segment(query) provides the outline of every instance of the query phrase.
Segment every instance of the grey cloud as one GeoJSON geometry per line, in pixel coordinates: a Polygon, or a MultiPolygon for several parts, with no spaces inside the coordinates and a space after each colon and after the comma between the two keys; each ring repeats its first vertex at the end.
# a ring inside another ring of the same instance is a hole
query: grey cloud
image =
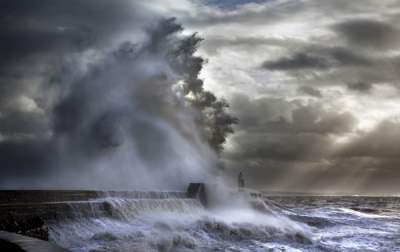
{"type": "Polygon", "coordinates": [[[357,121],[357,120],[350,112],[339,112],[331,110],[326,110],[318,103],[303,105],[294,101],[289,102],[282,99],[270,98],[260,98],[252,100],[243,95],[237,95],[232,100],[232,109],[237,116],[242,119],[239,127],[244,130],[254,132],[285,133],[294,134],[301,133],[324,134],[340,134],[352,131],[357,121]]]}
{"type": "MultiPolygon", "coordinates": [[[[341,47],[335,47],[331,48],[326,48],[327,54],[335,60],[337,64],[337,66],[369,66],[372,64],[373,60],[367,56],[363,55],[360,54],[347,48],[341,47]]],[[[324,50],[322,47],[322,51],[324,50]]]]}
{"type": "Polygon", "coordinates": [[[396,21],[390,18],[390,14],[382,10],[390,4],[395,5],[395,0],[391,3],[365,0],[367,1],[322,1],[292,2],[287,5],[273,4],[267,7],[262,4],[259,13],[253,9],[245,10],[240,9],[220,15],[219,23],[215,24],[233,25],[237,24],[236,15],[240,16],[244,13],[249,12],[263,20],[242,17],[244,23],[254,25],[270,25],[285,20],[285,16],[277,17],[275,21],[270,20],[262,14],[278,9],[280,13],[287,13],[291,17],[295,13],[294,18],[299,17],[295,15],[307,14],[321,18],[327,14],[337,17],[331,24],[319,28],[327,30],[329,35],[319,37],[317,33],[309,40],[297,41],[293,39],[278,39],[270,37],[253,37],[249,38],[241,36],[232,37],[232,34],[227,34],[223,37],[212,37],[210,41],[206,41],[204,47],[211,54],[218,53],[218,48],[235,46],[234,50],[251,50],[255,47],[269,46],[278,47],[287,51],[285,56],[275,59],[269,59],[262,64],[262,68],[273,71],[283,71],[298,81],[287,82],[302,86],[337,85],[348,86],[348,83],[373,83],[377,85],[384,83],[398,87],[398,62],[397,57],[379,53],[382,48],[395,49],[398,42],[398,29],[395,25],[396,21]],[[383,17],[381,18],[363,18],[343,19],[354,13],[367,16],[374,13],[383,17]],[[236,17],[231,19],[223,19],[230,15],[236,17]],[[335,41],[334,46],[329,45],[329,41],[335,41]],[[297,11],[292,10],[292,6],[297,6],[297,11]]]}
{"type": "Polygon", "coordinates": [[[347,66],[354,66],[358,67],[369,66],[373,63],[372,59],[361,55],[348,49],[341,47],[325,47],[321,45],[310,44],[301,51],[297,52],[290,56],[280,58],[276,60],[269,61],[265,61],[262,65],[265,69],[272,70],[294,71],[299,70],[322,70],[347,66]]]}
{"type": "Polygon", "coordinates": [[[339,112],[330,110],[326,110],[322,108],[319,104],[297,107],[292,113],[293,120],[288,128],[296,129],[300,132],[307,132],[323,134],[330,134],[328,133],[337,134],[351,132],[356,124],[357,120],[351,113],[347,112],[339,112]]]}
{"type": "Polygon", "coordinates": [[[298,92],[303,93],[301,94],[305,94],[315,97],[320,98],[324,95],[322,95],[321,91],[315,88],[313,88],[309,86],[302,86],[298,88],[298,92]]]}
{"type": "Polygon", "coordinates": [[[38,112],[34,112],[15,110],[13,109],[4,111],[0,116],[0,132],[4,137],[23,136],[42,137],[48,133],[49,133],[49,129],[48,118],[42,113],[38,112]]]}
{"type": "Polygon", "coordinates": [[[372,83],[364,82],[356,82],[354,83],[347,83],[347,87],[351,90],[353,90],[361,92],[369,92],[373,88],[373,84],[372,83]]]}
{"type": "Polygon", "coordinates": [[[378,21],[373,19],[352,19],[334,25],[334,30],[344,37],[351,45],[356,46],[362,46],[371,48],[376,49],[391,49],[396,48],[400,39],[400,31],[396,28],[390,24],[382,21],[378,21]]]}
{"type": "MultiPolygon", "coordinates": [[[[354,192],[365,194],[397,194],[397,189],[398,167],[400,164],[400,160],[396,158],[387,158],[363,156],[356,156],[352,157],[330,157],[329,163],[321,166],[324,167],[323,172],[317,173],[316,179],[321,180],[326,182],[326,184],[321,186],[331,192],[343,193],[354,192]]],[[[315,181],[309,181],[312,183],[315,181]]]]}
{"type": "Polygon", "coordinates": [[[283,99],[265,97],[254,99],[241,94],[233,97],[231,104],[233,113],[241,119],[236,134],[230,138],[231,146],[223,155],[226,163],[236,171],[243,171],[248,180],[256,186],[272,188],[281,186],[282,181],[285,181],[286,176],[297,176],[299,180],[293,179],[293,186],[297,186],[303,190],[307,190],[307,186],[304,185],[305,181],[309,181],[310,188],[324,188],[347,172],[330,166],[331,162],[327,162],[336,151],[336,137],[353,132],[357,123],[355,116],[348,112],[342,112],[325,109],[320,102],[311,102],[304,104],[298,101],[287,101],[283,99]],[[305,175],[304,170],[309,170],[310,174],[305,175]]]}
{"type": "Polygon", "coordinates": [[[270,70],[292,70],[315,69],[327,69],[329,66],[328,62],[323,58],[309,54],[303,53],[297,53],[290,57],[284,57],[276,60],[270,61],[265,61],[262,65],[263,68],[270,70]]]}
{"type": "Polygon", "coordinates": [[[297,80],[288,83],[304,86],[341,85],[353,90],[366,91],[371,90],[372,85],[387,84],[399,88],[398,81],[400,75],[397,69],[400,65],[400,60],[398,56],[382,55],[378,55],[371,51],[364,51],[342,46],[331,47],[310,43],[309,45],[297,50],[293,53],[289,47],[288,54],[292,56],[281,57],[276,60],[270,60],[263,63],[264,70],[278,70],[283,71],[297,80]],[[371,85],[365,83],[371,83],[371,85]]]}
{"type": "Polygon", "coordinates": [[[21,139],[16,138],[0,141],[0,152],[1,174],[0,182],[2,187],[8,188],[17,188],[26,189],[28,184],[32,188],[36,188],[39,178],[42,182],[52,175],[52,171],[47,168],[50,160],[56,153],[54,148],[44,139],[28,139],[25,137],[21,139]],[[36,179],[32,179],[33,174],[36,179]]]}
{"type": "Polygon", "coordinates": [[[353,131],[357,121],[355,117],[349,113],[344,113],[323,109],[321,105],[317,103],[311,103],[307,105],[303,105],[295,101],[289,102],[282,99],[271,98],[263,97],[265,98],[252,99],[243,95],[236,95],[232,101],[232,110],[241,120],[238,126],[238,132],[231,138],[232,146],[224,155],[225,159],[241,163],[244,165],[256,166],[256,169],[267,170],[259,172],[267,174],[273,172],[277,177],[279,174],[278,170],[274,172],[262,165],[269,162],[283,162],[285,167],[297,166],[303,163],[323,163],[324,159],[329,158],[335,149],[335,136],[349,133],[353,131]]]}
{"type": "Polygon", "coordinates": [[[97,1],[91,0],[82,2],[77,0],[67,1],[58,0],[52,1],[46,0],[38,2],[34,2],[25,0],[19,0],[15,1],[3,1],[0,6],[2,13],[2,21],[0,27],[2,31],[0,35],[2,60],[7,60],[8,63],[30,55],[41,53],[47,54],[56,51],[60,52],[64,51],[81,50],[91,45],[104,43],[110,39],[110,34],[114,34],[118,31],[137,28],[146,20],[152,19],[146,15],[147,11],[143,8],[139,11],[138,6],[127,0],[113,2],[102,0],[97,1]],[[136,25],[131,26],[132,23],[136,25]]]}
{"type": "MultiPolygon", "coordinates": [[[[387,5],[385,2],[372,0],[356,0],[352,1],[342,0],[314,0],[312,1],[259,1],[250,8],[245,8],[225,9],[223,12],[214,10],[212,11],[202,10],[195,16],[186,17],[186,21],[191,25],[197,26],[214,25],[227,25],[244,24],[257,26],[258,25],[275,24],[285,20],[289,17],[292,19],[298,19],[301,21],[302,17],[309,15],[320,18],[328,16],[339,17],[348,14],[368,14],[372,12],[376,12],[377,9],[387,5]]],[[[393,6],[397,3],[393,0],[393,6]]]]}
{"type": "MultiPolygon", "coordinates": [[[[266,158],[247,158],[243,159],[224,159],[224,161],[229,168],[225,170],[233,179],[232,184],[236,184],[237,173],[243,172],[246,183],[262,190],[274,191],[293,190],[289,185],[285,184],[283,187],[283,182],[287,176],[294,175],[299,168],[309,165],[313,163],[308,163],[279,160],[274,160],[266,158]]],[[[302,181],[298,191],[303,191],[306,186],[302,181]]],[[[300,180],[304,181],[304,177],[300,180]]]]}
{"type": "Polygon", "coordinates": [[[378,125],[375,129],[370,132],[362,134],[358,137],[338,150],[337,156],[344,157],[362,157],[385,158],[391,158],[396,159],[400,156],[400,152],[398,139],[400,139],[400,123],[396,121],[390,120],[385,120],[378,125]]]}
{"type": "Polygon", "coordinates": [[[229,157],[236,159],[264,159],[279,160],[287,162],[302,161],[300,162],[313,161],[318,161],[332,150],[332,139],[328,136],[304,133],[292,134],[279,133],[275,132],[271,133],[256,133],[246,132],[246,134],[236,136],[232,140],[239,146],[232,153],[228,153],[229,157]]]}
{"type": "Polygon", "coordinates": [[[299,81],[293,83],[303,86],[316,85],[343,85],[353,90],[371,90],[368,85],[354,85],[357,83],[374,83],[374,85],[387,84],[399,87],[398,82],[399,75],[397,69],[399,62],[398,56],[391,54],[382,54],[380,50],[395,49],[399,41],[400,31],[393,25],[385,21],[380,21],[372,19],[352,19],[339,22],[326,29],[333,28],[338,37],[331,37],[337,40],[337,46],[327,46],[325,41],[312,40],[296,47],[281,44],[281,48],[287,49],[287,55],[277,59],[265,61],[262,65],[263,69],[274,71],[278,70],[285,72],[299,81]]]}
{"type": "MultiPolygon", "coordinates": [[[[4,115],[2,125],[17,125],[29,118],[32,123],[29,127],[32,132],[24,132],[28,134],[35,134],[49,127],[45,125],[48,120],[47,115],[40,115],[40,124],[36,119],[39,115],[26,111],[22,114],[18,112],[14,116],[10,116],[15,109],[6,105],[23,96],[33,99],[41,109],[45,110],[45,104],[40,101],[49,88],[45,84],[57,69],[72,53],[81,52],[89,48],[100,49],[111,42],[117,34],[129,30],[137,33],[142,25],[157,18],[145,9],[127,0],[112,2],[103,0],[75,1],[77,0],[67,1],[60,0],[35,2],[24,0],[4,1],[0,3],[1,16],[0,29],[0,114],[4,115]]],[[[26,123],[14,128],[16,132],[12,132],[13,127],[7,127],[7,134],[13,134],[21,131],[20,127],[27,129],[26,123]]]]}
{"type": "Polygon", "coordinates": [[[234,113],[240,118],[239,128],[257,128],[262,125],[271,121],[272,120],[289,120],[293,108],[293,104],[287,102],[281,99],[277,98],[265,98],[251,99],[247,95],[237,94],[231,99],[231,108],[234,113]]]}

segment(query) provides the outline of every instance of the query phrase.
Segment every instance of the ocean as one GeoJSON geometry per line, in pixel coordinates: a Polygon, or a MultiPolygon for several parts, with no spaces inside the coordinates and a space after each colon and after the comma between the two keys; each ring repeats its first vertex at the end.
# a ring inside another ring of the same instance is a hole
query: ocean
{"type": "Polygon", "coordinates": [[[76,208],[74,216],[62,221],[49,222],[50,240],[72,251],[109,252],[175,251],[179,252],[198,251],[272,251],[316,251],[386,251],[391,252],[400,251],[400,198],[396,197],[302,196],[270,197],[254,200],[251,207],[245,204],[233,204],[206,209],[195,199],[167,197],[162,199],[128,199],[111,197],[100,200],[110,208],[108,216],[96,216],[96,208],[90,213],[84,213],[76,208]]]}

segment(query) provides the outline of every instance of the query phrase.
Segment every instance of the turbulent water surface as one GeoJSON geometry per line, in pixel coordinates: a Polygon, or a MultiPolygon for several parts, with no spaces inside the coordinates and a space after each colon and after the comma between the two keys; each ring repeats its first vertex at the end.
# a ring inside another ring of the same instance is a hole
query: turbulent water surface
{"type": "Polygon", "coordinates": [[[234,206],[205,210],[197,200],[181,198],[166,197],[157,199],[132,199],[110,198],[100,199],[93,203],[93,211],[89,214],[76,209],[76,216],[66,221],[51,223],[50,234],[53,241],[73,251],[220,251],[400,251],[400,198],[342,197],[273,197],[255,202],[256,209],[246,206],[234,206]],[[95,204],[101,202],[109,207],[108,216],[96,216],[95,204]]]}

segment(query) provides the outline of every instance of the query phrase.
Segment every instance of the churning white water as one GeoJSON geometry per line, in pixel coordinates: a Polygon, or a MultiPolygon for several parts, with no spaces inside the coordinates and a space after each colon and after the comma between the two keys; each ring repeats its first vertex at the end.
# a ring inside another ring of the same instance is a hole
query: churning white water
{"type": "Polygon", "coordinates": [[[226,203],[227,207],[220,205],[205,209],[198,200],[183,197],[183,194],[176,193],[168,194],[150,193],[152,194],[139,194],[141,198],[124,198],[108,197],[91,201],[91,210],[74,205],[74,216],[49,223],[51,240],[56,243],[73,251],[116,251],[141,251],[169,251],[173,252],[204,251],[286,251],[296,252],[303,251],[309,252],[358,251],[400,251],[400,198],[346,197],[275,197],[268,199],[264,198],[245,202],[241,197],[229,198],[232,204],[226,203]]]}
{"type": "Polygon", "coordinates": [[[264,208],[257,211],[250,207],[217,207],[206,210],[197,199],[183,198],[172,197],[131,199],[123,198],[108,198],[98,199],[92,202],[92,213],[81,214],[82,210],[78,207],[74,208],[75,215],[71,218],[50,223],[50,234],[52,241],[73,251],[209,251],[265,251],[268,241],[274,241],[307,243],[311,242],[311,234],[305,225],[293,221],[281,215],[267,205],[258,202],[264,208]],[[99,214],[99,203],[106,210],[106,214],[99,214]]]}

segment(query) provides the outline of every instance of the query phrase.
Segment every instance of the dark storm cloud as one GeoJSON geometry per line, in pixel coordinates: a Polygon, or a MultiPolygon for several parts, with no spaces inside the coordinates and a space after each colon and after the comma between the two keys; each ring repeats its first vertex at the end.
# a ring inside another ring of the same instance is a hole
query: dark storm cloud
{"type": "Polygon", "coordinates": [[[48,0],[40,1],[16,0],[16,1],[0,1],[0,140],[0,162],[3,185],[18,180],[24,180],[16,175],[36,175],[41,176],[42,171],[49,173],[46,155],[51,155],[48,139],[51,134],[52,126],[46,99],[50,87],[46,85],[52,77],[57,69],[72,53],[81,52],[89,48],[100,48],[113,40],[113,35],[125,30],[137,31],[140,25],[152,18],[146,15],[147,11],[143,8],[135,8],[131,1],[124,0],[114,2],[103,0],[76,1],[48,0]],[[13,179],[7,181],[8,176],[13,179]]]}
{"type": "Polygon", "coordinates": [[[269,133],[266,130],[266,133],[257,133],[247,132],[243,135],[238,135],[232,139],[237,143],[238,147],[232,153],[228,153],[228,157],[236,159],[263,159],[278,160],[288,162],[293,162],[298,161],[302,162],[311,161],[318,161],[332,150],[332,140],[329,136],[309,133],[299,133],[293,134],[273,132],[269,133]]]}
{"type": "Polygon", "coordinates": [[[241,120],[238,127],[246,129],[254,127],[256,129],[275,120],[279,120],[281,118],[283,120],[290,117],[293,105],[281,99],[277,98],[264,98],[252,99],[248,96],[240,94],[236,94],[231,100],[231,108],[235,113],[241,120]]]}
{"type": "MultiPolygon", "coordinates": [[[[41,105],[39,99],[42,95],[44,86],[53,71],[73,52],[80,52],[88,48],[98,48],[110,42],[113,38],[113,34],[129,29],[136,32],[139,26],[151,17],[145,17],[147,12],[144,8],[135,8],[131,1],[125,0],[114,2],[103,0],[97,1],[93,0],[85,1],[64,1],[60,0],[50,1],[46,0],[38,2],[26,0],[17,0],[15,1],[1,1],[0,6],[0,94],[0,114],[5,114],[2,118],[2,125],[15,125],[20,124],[23,117],[35,119],[37,115],[26,112],[16,112],[16,116],[7,116],[15,112],[16,108],[12,108],[8,104],[22,96],[26,96],[41,105]]],[[[33,133],[43,128],[46,118],[42,118],[43,123],[36,124],[34,119],[31,127],[33,133]],[[38,130],[33,126],[38,124],[38,130]]],[[[12,127],[8,127],[7,134],[12,134],[12,127]]]]}
{"type": "Polygon", "coordinates": [[[375,49],[393,49],[397,47],[400,37],[399,30],[390,24],[385,22],[372,19],[351,19],[334,25],[334,30],[344,37],[351,45],[356,46],[362,46],[375,49]]]}
{"type": "Polygon", "coordinates": [[[47,120],[46,116],[42,113],[38,112],[34,112],[15,110],[5,110],[0,117],[0,134],[4,136],[10,137],[27,136],[37,136],[41,137],[47,133],[49,129],[47,120]]]}
{"type": "Polygon", "coordinates": [[[385,158],[390,158],[397,159],[400,155],[399,141],[400,137],[400,123],[397,121],[389,120],[385,120],[380,123],[375,129],[370,132],[362,134],[358,137],[349,143],[344,146],[339,150],[337,155],[343,157],[362,157],[385,158]]]}
{"type": "Polygon", "coordinates": [[[146,10],[142,8],[138,10],[140,6],[133,5],[131,1],[125,0],[114,2],[103,0],[95,1],[97,0],[80,1],[76,0],[68,1],[57,0],[53,1],[47,0],[36,2],[25,0],[17,0],[15,1],[4,1],[0,2],[1,18],[0,27],[2,32],[0,34],[0,53],[2,56],[2,62],[12,63],[16,61],[32,55],[79,50],[86,48],[90,45],[104,43],[112,38],[109,34],[114,34],[118,31],[138,27],[137,23],[142,22],[150,18],[146,16],[146,10]]]}
{"type": "Polygon", "coordinates": [[[329,66],[328,62],[323,58],[308,54],[304,53],[299,53],[290,57],[286,57],[273,61],[267,61],[262,64],[262,67],[269,70],[288,70],[309,69],[327,69],[329,66]]]}
{"type": "Polygon", "coordinates": [[[314,97],[321,98],[323,96],[320,90],[319,90],[315,88],[313,88],[309,86],[302,86],[298,88],[298,92],[302,94],[306,94],[314,97]]]}
{"type": "Polygon", "coordinates": [[[265,61],[262,65],[262,67],[268,70],[294,71],[301,70],[307,71],[308,70],[323,70],[348,66],[354,66],[358,67],[369,66],[373,63],[372,59],[361,55],[346,48],[342,47],[327,47],[315,44],[307,45],[301,52],[296,52],[291,56],[286,56],[275,60],[265,61]]]}
{"type": "Polygon", "coordinates": [[[322,52],[326,49],[326,54],[334,60],[336,64],[336,66],[360,66],[358,67],[366,66],[370,66],[372,63],[372,59],[371,59],[367,56],[360,54],[355,51],[348,48],[342,47],[334,47],[330,48],[321,48],[322,52]]]}
{"type": "Polygon", "coordinates": [[[362,92],[369,92],[373,88],[373,84],[372,83],[364,82],[357,82],[355,83],[347,83],[347,85],[348,89],[357,91],[362,92]]]}
{"type": "Polygon", "coordinates": [[[320,103],[314,103],[303,105],[295,101],[288,102],[282,99],[270,98],[264,98],[252,99],[243,95],[236,95],[232,100],[232,108],[238,117],[242,119],[239,127],[243,130],[250,132],[259,132],[296,134],[300,133],[321,134],[340,134],[350,132],[355,126],[357,120],[350,112],[340,112],[332,110],[327,110],[322,107],[320,103]]]}
{"type": "Polygon", "coordinates": [[[398,69],[400,62],[399,56],[395,53],[389,53],[389,49],[395,49],[399,41],[400,32],[394,25],[380,21],[375,21],[372,19],[351,19],[353,20],[342,21],[332,26],[325,27],[334,31],[334,38],[338,43],[334,46],[328,46],[325,40],[314,39],[294,47],[289,44],[282,43],[278,46],[287,51],[285,56],[275,59],[269,59],[261,64],[264,69],[270,71],[280,71],[292,78],[292,80],[285,83],[297,86],[298,91],[303,93],[305,87],[324,89],[324,86],[341,86],[347,88],[348,91],[357,91],[360,93],[371,95],[378,90],[379,85],[388,85],[398,89],[400,88],[398,80],[400,76],[398,69]],[[351,35],[353,28],[356,35],[351,35]],[[382,50],[386,50],[383,54],[382,50]]]}
{"type": "Polygon", "coordinates": [[[34,174],[37,176],[42,176],[49,172],[47,168],[47,158],[51,157],[54,153],[47,143],[41,140],[34,139],[30,140],[25,139],[21,141],[15,140],[5,140],[0,143],[0,161],[1,167],[2,185],[9,183],[11,184],[17,180],[22,180],[27,179],[23,176],[28,176],[28,180],[34,174]],[[12,178],[12,181],[8,181],[9,178],[12,178]]]}
{"type": "Polygon", "coordinates": [[[392,194],[397,192],[396,186],[397,182],[394,178],[398,178],[398,169],[400,162],[399,158],[400,153],[398,148],[400,136],[400,123],[396,120],[390,118],[379,123],[376,127],[369,131],[365,132],[358,132],[357,136],[350,138],[347,142],[336,145],[327,157],[328,163],[319,165],[325,170],[319,174],[315,174],[317,179],[324,181],[336,190],[340,190],[361,191],[366,194],[371,193],[384,192],[392,194]]]}
{"type": "Polygon", "coordinates": [[[305,104],[297,100],[289,101],[282,99],[266,97],[254,99],[244,95],[236,95],[232,100],[232,109],[241,120],[237,132],[231,139],[232,147],[228,149],[224,156],[230,166],[236,171],[244,171],[247,179],[257,186],[266,187],[279,187],[286,176],[297,176],[301,181],[297,186],[303,190],[307,190],[304,182],[310,179],[309,183],[313,188],[326,186],[328,182],[339,178],[345,171],[330,166],[326,163],[336,150],[336,138],[343,135],[353,132],[357,124],[357,119],[350,113],[324,108],[323,103],[310,101],[305,104]],[[312,166],[317,168],[305,177],[302,170],[310,170],[312,166]],[[327,172],[323,172],[328,166],[332,168],[331,175],[326,175],[327,172]]]}
{"type": "Polygon", "coordinates": [[[372,49],[364,51],[359,48],[353,48],[345,45],[330,47],[318,44],[313,42],[293,51],[289,46],[288,51],[288,55],[274,60],[267,60],[262,64],[262,68],[269,71],[281,71],[297,80],[289,83],[296,85],[317,87],[332,85],[344,86],[350,90],[356,90],[362,92],[371,91],[373,86],[377,86],[383,84],[392,86],[396,88],[400,88],[398,80],[400,76],[397,69],[400,65],[400,59],[398,55],[392,55],[378,54],[372,49]]]}
{"type": "Polygon", "coordinates": [[[282,43],[281,47],[287,50],[287,54],[280,58],[274,59],[270,59],[262,63],[262,67],[267,70],[274,71],[283,71],[289,75],[299,80],[297,83],[303,86],[316,85],[343,85],[351,90],[366,91],[371,91],[372,84],[366,83],[374,83],[374,85],[386,84],[399,88],[398,81],[399,75],[397,69],[400,62],[396,54],[387,54],[379,53],[383,50],[395,49],[400,40],[400,30],[390,23],[383,21],[379,21],[371,18],[369,19],[352,19],[339,22],[325,28],[334,30],[334,38],[338,44],[334,46],[327,46],[325,41],[312,40],[296,47],[292,47],[282,43]]]}
{"type": "Polygon", "coordinates": [[[299,169],[312,165],[321,164],[335,151],[335,137],[353,131],[357,121],[354,116],[347,112],[340,112],[324,109],[320,103],[312,103],[304,105],[297,101],[285,101],[284,99],[266,98],[251,99],[243,95],[236,95],[232,101],[232,109],[241,120],[238,126],[238,132],[231,139],[233,145],[223,156],[234,169],[244,170],[246,177],[256,185],[266,186],[262,183],[272,183],[267,186],[271,186],[286,174],[295,173],[299,169]]]}

